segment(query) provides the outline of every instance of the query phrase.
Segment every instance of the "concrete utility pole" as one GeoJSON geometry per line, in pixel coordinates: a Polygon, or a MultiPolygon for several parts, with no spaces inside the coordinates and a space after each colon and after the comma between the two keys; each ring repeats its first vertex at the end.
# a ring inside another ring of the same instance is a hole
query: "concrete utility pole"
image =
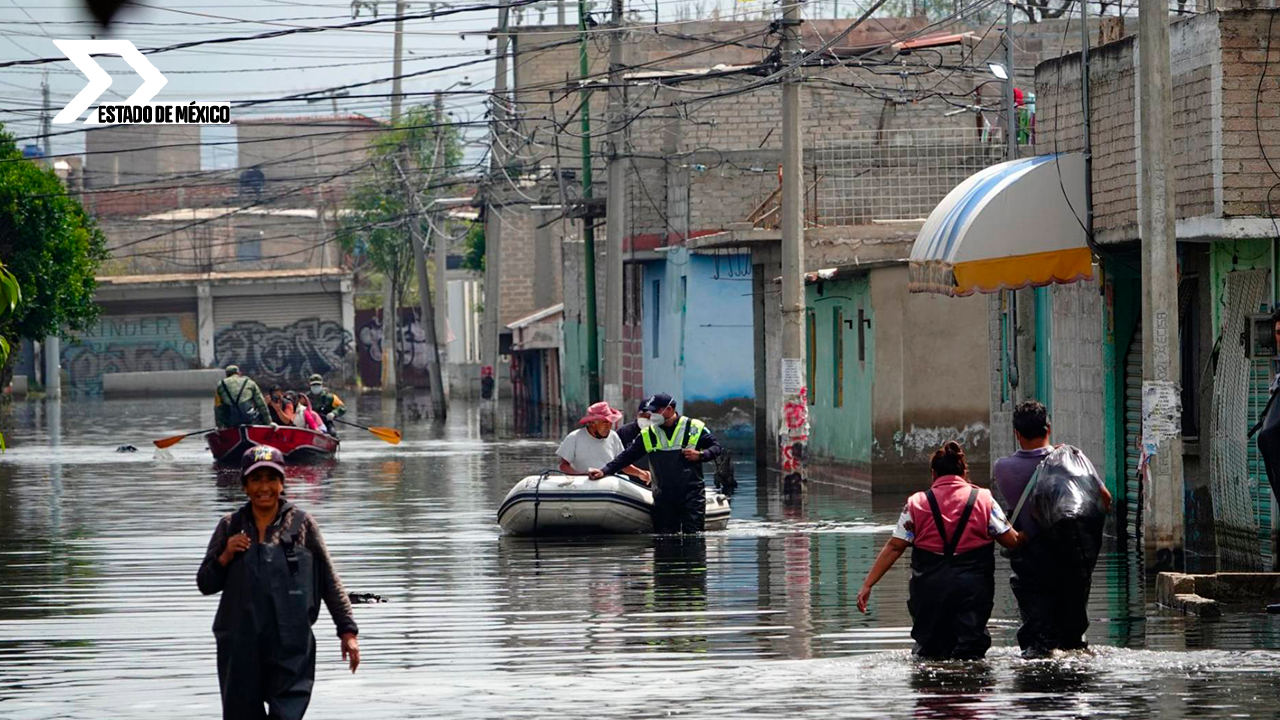
{"type": "MultiPolygon", "coordinates": [[[[803,181],[803,152],[800,121],[801,101],[799,93],[802,70],[798,67],[785,75],[781,88],[783,151],[782,191],[781,196],[782,304],[781,415],[784,426],[780,436],[780,454],[784,492],[793,493],[802,491],[805,483],[804,462],[809,431],[808,414],[808,390],[806,386],[806,349],[804,341],[804,321],[806,310],[804,270],[803,181]]],[[[786,4],[781,24],[782,40],[781,61],[785,67],[800,58],[799,28],[802,22],[801,2],[786,4]]]]}
{"type": "Polygon", "coordinates": [[[585,82],[589,74],[587,19],[587,0],[579,0],[579,24],[580,44],[579,53],[580,75],[582,80],[580,114],[581,123],[582,185],[583,189],[584,257],[587,353],[589,402],[596,402],[600,397],[600,384],[598,346],[597,299],[596,287],[594,219],[590,211],[593,180],[593,162],[591,154],[590,113],[590,91],[585,82]]]}
{"type": "Polygon", "coordinates": [[[1183,450],[1180,427],[1180,377],[1174,179],[1170,141],[1172,137],[1172,89],[1168,6],[1161,0],[1140,0],[1139,7],[1140,204],[1139,231],[1142,249],[1143,419],[1143,440],[1148,457],[1144,481],[1143,551],[1146,569],[1183,569],[1184,505],[1183,450]],[[1149,410],[1148,396],[1166,400],[1149,410]]]}
{"type": "MultiPolygon", "coordinates": [[[[60,339],[56,333],[45,338],[42,347],[45,364],[45,390],[47,399],[58,400],[61,394],[60,377],[60,339]]],[[[46,75],[42,83],[42,99],[43,103],[42,122],[43,146],[45,157],[44,166],[52,167],[50,132],[50,123],[51,113],[49,87],[46,75]]]]}
{"type": "Polygon", "coordinates": [[[603,398],[614,408],[621,408],[623,379],[622,375],[623,283],[623,238],[626,226],[626,199],[625,170],[622,155],[625,150],[625,116],[626,93],[622,85],[623,47],[623,0],[612,0],[612,17],[613,31],[610,37],[608,106],[608,175],[605,322],[606,326],[603,398]]]}
{"type": "Polygon", "coordinates": [[[1013,32],[1013,0],[1006,0],[1005,7],[1005,18],[1006,22],[1004,35],[1006,72],[1008,77],[1005,86],[1005,100],[1007,129],[1006,146],[1006,160],[1014,160],[1018,158],[1017,134],[1018,130],[1016,111],[1014,87],[1016,82],[1013,32]]]}
{"type": "MultiPolygon", "coordinates": [[[[420,302],[421,323],[428,348],[428,364],[429,386],[436,419],[443,420],[447,417],[448,405],[444,392],[441,371],[441,361],[436,330],[437,325],[428,278],[425,246],[431,244],[434,233],[429,213],[432,209],[423,207],[419,193],[411,186],[410,177],[415,174],[412,163],[408,163],[401,170],[404,187],[414,213],[410,223],[410,240],[414,255],[420,302]],[[420,226],[420,217],[427,217],[427,236],[424,240],[417,237],[417,231],[420,226]]],[[[435,145],[432,157],[432,164],[426,174],[428,188],[434,184],[437,168],[444,152],[442,119],[443,115],[442,94],[437,91],[435,110],[435,145]]],[[[436,242],[444,242],[442,237],[436,242]]]]}
{"type": "Polygon", "coordinates": [[[505,116],[507,98],[508,48],[508,27],[509,9],[507,0],[499,0],[496,61],[491,129],[490,168],[485,229],[484,328],[482,343],[482,364],[493,369],[493,390],[489,398],[481,402],[481,428],[491,431],[496,425],[497,401],[500,387],[498,370],[500,322],[502,220],[495,208],[499,205],[495,190],[502,185],[494,180],[498,172],[505,172],[501,146],[497,140],[502,130],[501,123],[505,116]]]}
{"type": "MultiPolygon", "coordinates": [[[[383,355],[381,388],[383,396],[395,396],[398,388],[397,373],[398,369],[397,338],[397,299],[392,276],[388,273],[385,278],[383,316],[383,332],[382,349],[383,355]]],[[[397,17],[394,27],[393,75],[391,105],[391,119],[393,124],[400,120],[402,93],[401,77],[402,73],[403,37],[403,16],[407,10],[407,3],[403,0],[397,0],[395,13],[397,17]]]]}
{"type": "MultiPolygon", "coordinates": [[[[436,353],[440,376],[441,396],[444,412],[446,412],[450,397],[449,380],[447,366],[448,309],[447,278],[448,236],[437,239],[434,246],[435,274],[433,317],[436,353]]],[[[435,121],[441,132],[445,131],[446,117],[443,106],[443,93],[437,91],[435,99],[435,121]]]]}

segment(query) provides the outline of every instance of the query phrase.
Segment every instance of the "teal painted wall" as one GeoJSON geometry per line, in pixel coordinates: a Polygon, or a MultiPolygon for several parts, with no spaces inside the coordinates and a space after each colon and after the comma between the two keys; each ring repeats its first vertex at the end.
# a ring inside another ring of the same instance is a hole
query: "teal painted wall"
{"type": "MultiPolygon", "coordinates": [[[[812,284],[806,288],[806,306],[813,319],[813,342],[809,349],[812,359],[812,378],[809,383],[811,432],[808,449],[814,458],[870,465],[872,458],[872,379],[874,375],[874,351],[873,330],[876,326],[872,313],[870,285],[867,275],[812,284]],[[873,323],[863,331],[863,360],[859,359],[858,309],[873,323]],[[837,387],[844,389],[841,397],[837,397],[837,387]]],[[[807,314],[805,333],[810,336],[807,314]]]]}
{"type": "Polygon", "coordinates": [[[588,377],[586,362],[586,327],[584,323],[566,320],[563,325],[564,343],[565,352],[561,362],[561,380],[566,412],[571,416],[583,414],[590,403],[588,377]]]}

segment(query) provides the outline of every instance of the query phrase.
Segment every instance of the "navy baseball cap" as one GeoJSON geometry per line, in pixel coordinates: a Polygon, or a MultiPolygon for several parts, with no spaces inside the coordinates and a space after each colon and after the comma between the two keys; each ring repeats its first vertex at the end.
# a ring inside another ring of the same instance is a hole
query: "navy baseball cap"
{"type": "Polygon", "coordinates": [[[241,476],[242,480],[246,478],[259,468],[266,467],[276,470],[283,480],[285,473],[283,455],[279,449],[268,445],[257,445],[246,450],[241,459],[241,476]]]}
{"type": "Polygon", "coordinates": [[[674,406],[674,401],[671,395],[664,393],[659,393],[652,396],[642,404],[640,410],[646,412],[660,412],[668,407],[674,406]]]}

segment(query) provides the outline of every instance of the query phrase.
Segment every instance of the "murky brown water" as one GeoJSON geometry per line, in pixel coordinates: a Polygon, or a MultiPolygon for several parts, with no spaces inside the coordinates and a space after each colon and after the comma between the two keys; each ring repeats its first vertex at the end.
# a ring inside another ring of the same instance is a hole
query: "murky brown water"
{"type": "MultiPolygon", "coordinates": [[[[291,469],[290,496],[319,519],[348,590],[382,594],[390,603],[356,606],[364,661],[356,676],[345,673],[326,613],[317,625],[321,659],[310,718],[689,717],[1276,717],[1280,686],[1280,618],[1261,615],[1207,621],[1154,614],[1144,621],[1142,594],[1131,567],[1110,556],[1096,574],[1089,637],[1097,653],[1042,662],[1016,659],[1016,610],[1001,561],[992,631],[996,646],[983,664],[916,664],[909,659],[905,561],[879,585],[868,617],[854,608],[855,593],[900,507],[901,498],[875,498],[815,485],[802,507],[786,508],[773,490],[756,484],[750,461],[742,462],[730,529],[695,539],[606,538],[538,543],[501,537],[493,513],[516,478],[551,462],[556,438],[479,438],[475,413],[459,406],[446,427],[404,422],[405,443],[393,448],[354,430],[345,434],[340,460],[329,467],[291,469]]],[[[188,439],[158,459],[149,440],[208,425],[209,408],[193,401],[133,402],[64,403],[59,423],[42,404],[19,404],[11,410],[10,451],[0,456],[0,719],[214,717],[219,713],[211,623],[217,601],[196,591],[194,575],[215,519],[242,502],[238,478],[216,473],[199,438],[188,439]],[[141,452],[114,453],[125,442],[141,452]]],[[[358,408],[365,423],[396,424],[377,399],[362,399],[358,408]]]]}

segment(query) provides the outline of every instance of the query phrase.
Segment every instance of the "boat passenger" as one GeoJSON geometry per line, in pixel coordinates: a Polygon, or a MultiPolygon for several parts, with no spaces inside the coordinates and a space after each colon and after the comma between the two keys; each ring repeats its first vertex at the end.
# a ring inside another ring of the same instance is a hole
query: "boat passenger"
{"type": "Polygon", "coordinates": [[[873,564],[857,597],[857,608],[865,614],[872,589],[908,547],[912,547],[908,608],[913,620],[914,655],[927,659],[981,659],[992,644],[986,627],[993,605],[994,583],[994,541],[1012,550],[1024,540],[1018,531],[1011,528],[1003,512],[989,491],[970,484],[964,452],[959,444],[951,440],[933,454],[931,461],[933,480],[930,489],[912,494],[904,507],[892,535],[873,564]]]}
{"type": "Polygon", "coordinates": [[[674,399],[667,393],[659,393],[649,398],[642,407],[642,411],[661,418],[662,423],[644,429],[635,441],[603,467],[591,469],[588,474],[593,478],[615,473],[642,457],[648,457],[654,486],[654,504],[652,509],[655,533],[693,533],[703,531],[705,522],[705,503],[703,463],[715,460],[722,452],[720,445],[702,421],[682,416],[676,411],[674,399]]]}
{"type": "MultiPolygon", "coordinates": [[[[644,410],[645,401],[642,401],[634,421],[621,426],[616,431],[624,447],[628,447],[637,439],[644,428],[657,424],[649,412],[644,410]]],[[[637,468],[648,470],[649,466],[647,455],[633,462],[637,468]]]]}
{"type": "Polygon", "coordinates": [[[251,379],[243,375],[237,365],[232,364],[225,368],[226,376],[219,383],[215,391],[215,417],[218,428],[238,427],[244,425],[266,424],[272,422],[270,410],[258,385],[251,379]]]}
{"type": "Polygon", "coordinates": [[[285,394],[280,386],[276,385],[270,389],[269,394],[268,405],[273,422],[282,425],[292,425],[294,421],[295,400],[285,394]]]}
{"type": "Polygon", "coordinates": [[[205,596],[222,592],[213,626],[217,647],[217,663],[224,720],[264,719],[301,720],[308,706],[315,677],[316,643],[312,630],[322,599],[336,625],[342,656],[354,673],[360,662],[358,631],[349,600],[314,519],[282,497],[285,478],[282,453],[274,447],[259,445],[248,449],[241,458],[241,480],[249,502],[219,520],[197,575],[197,585],[205,596]]]}
{"type": "MultiPolygon", "coordinates": [[[[560,472],[571,475],[584,475],[591,468],[605,465],[616,456],[622,453],[624,447],[613,427],[622,417],[622,413],[610,407],[608,403],[601,401],[590,406],[587,413],[579,422],[585,426],[569,433],[557,450],[560,472]]],[[[629,464],[620,470],[645,482],[649,482],[649,473],[629,464]]]]}
{"type": "Polygon", "coordinates": [[[293,424],[297,427],[310,430],[317,432],[325,432],[326,428],[320,415],[313,410],[307,395],[303,394],[298,396],[298,406],[295,412],[295,419],[293,424]]]}
{"type": "Polygon", "coordinates": [[[312,374],[309,378],[309,388],[307,393],[312,409],[322,417],[328,434],[337,435],[334,425],[335,419],[345,413],[346,409],[343,401],[323,384],[323,377],[319,374],[312,374]]]}

